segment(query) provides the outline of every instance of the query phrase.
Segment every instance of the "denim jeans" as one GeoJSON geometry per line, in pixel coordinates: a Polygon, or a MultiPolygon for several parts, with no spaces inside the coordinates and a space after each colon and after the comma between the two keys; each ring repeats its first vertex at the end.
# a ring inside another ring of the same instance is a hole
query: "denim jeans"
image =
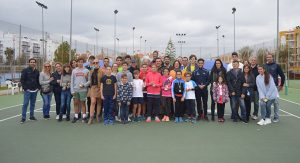
{"type": "Polygon", "coordinates": [[[116,100],[114,100],[112,95],[110,96],[104,96],[104,102],[103,100],[104,110],[104,120],[114,120],[113,112],[114,110],[114,104],[115,106],[114,101],[116,100]]]}
{"type": "Polygon", "coordinates": [[[68,90],[62,91],[61,94],[61,101],[60,112],[60,116],[62,116],[64,114],[65,110],[66,107],[66,115],[69,116],[70,116],[71,104],[70,106],[72,96],[71,95],[70,89],[68,90]]]}
{"type": "Polygon", "coordinates": [[[122,121],[123,122],[127,122],[128,121],[129,107],[127,104],[128,103],[121,103],[120,110],[120,117],[122,121]]]}
{"type": "Polygon", "coordinates": [[[273,100],[270,100],[267,102],[260,101],[261,113],[261,117],[262,119],[269,118],[270,118],[271,112],[271,105],[275,102],[274,98],[273,100]]]}
{"type": "Polygon", "coordinates": [[[274,119],[279,119],[279,98],[276,98],[274,101],[274,119]]]}
{"type": "Polygon", "coordinates": [[[61,99],[61,92],[54,92],[54,97],[56,105],[56,115],[59,115],[60,113],[61,99]]]}
{"type": "Polygon", "coordinates": [[[242,120],[246,120],[246,111],[245,106],[244,99],[239,96],[231,96],[230,100],[231,104],[232,118],[235,120],[239,119],[238,118],[238,104],[239,104],[241,111],[241,116],[242,120]]]}
{"type": "Polygon", "coordinates": [[[253,115],[257,116],[258,115],[259,105],[259,96],[258,91],[254,91],[254,110],[253,115]]]}
{"type": "Polygon", "coordinates": [[[34,111],[36,100],[37,92],[33,92],[25,91],[24,93],[24,97],[22,109],[22,119],[26,119],[27,108],[28,106],[30,100],[30,117],[33,117],[34,115],[34,111]]]}
{"type": "Polygon", "coordinates": [[[41,93],[41,94],[43,101],[43,116],[49,116],[51,106],[49,105],[51,105],[52,93],[45,94],[41,93]]]}

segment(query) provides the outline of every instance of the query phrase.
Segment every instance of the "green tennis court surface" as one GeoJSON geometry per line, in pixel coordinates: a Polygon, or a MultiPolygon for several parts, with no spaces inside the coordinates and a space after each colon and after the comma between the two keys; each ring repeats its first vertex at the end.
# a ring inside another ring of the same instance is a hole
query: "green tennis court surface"
{"type": "MultiPolygon", "coordinates": [[[[144,122],[138,123],[131,123],[127,125],[117,124],[113,126],[104,126],[102,123],[89,126],[80,122],[75,124],[65,121],[58,123],[54,118],[54,111],[50,120],[43,120],[41,110],[42,102],[39,95],[36,107],[37,111],[35,114],[39,121],[35,122],[26,121],[23,125],[19,124],[21,110],[22,94],[12,96],[0,96],[0,163],[42,163],[65,162],[80,163],[84,162],[133,163],[139,162],[144,163],[166,162],[179,163],[219,162],[230,163],[264,162],[277,163],[294,163],[299,162],[300,136],[300,105],[288,100],[292,100],[297,97],[281,95],[281,98],[288,99],[280,101],[281,109],[281,121],[267,126],[260,126],[256,125],[256,121],[252,121],[248,124],[238,123],[231,122],[229,118],[230,111],[229,104],[226,105],[226,121],[223,125],[216,122],[207,122],[201,121],[194,124],[189,123],[175,124],[174,122],[160,123],[153,122],[148,124],[144,122]]],[[[51,110],[56,111],[53,104],[51,110]]]]}

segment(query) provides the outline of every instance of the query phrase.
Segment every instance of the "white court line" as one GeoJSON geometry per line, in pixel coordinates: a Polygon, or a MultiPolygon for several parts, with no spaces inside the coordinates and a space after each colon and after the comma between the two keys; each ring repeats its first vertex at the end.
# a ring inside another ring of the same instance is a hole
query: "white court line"
{"type": "MultiPolygon", "coordinates": [[[[281,111],[294,117],[300,119],[300,117],[289,112],[281,109],[278,109],[281,111]]],[[[289,102],[296,105],[300,105],[300,104],[286,99],[282,98],[279,98],[284,101],[289,102]]]]}
{"type": "MultiPolygon", "coordinates": [[[[0,111],[4,110],[15,107],[24,105],[22,104],[17,104],[19,105],[15,105],[7,107],[1,108],[0,111]]],[[[43,100],[41,100],[36,100],[36,102],[39,102],[43,100]]]]}
{"type": "Polygon", "coordinates": [[[280,98],[281,100],[292,103],[298,105],[300,105],[300,104],[286,99],[282,98],[280,98]]]}
{"type": "MultiPolygon", "coordinates": [[[[20,114],[13,116],[3,119],[0,120],[0,122],[4,122],[4,121],[18,117],[22,115],[23,114],[20,114]]],[[[41,108],[37,109],[33,110],[35,111],[38,111],[43,109],[41,108]]],[[[55,104],[51,104],[53,105],[49,105],[52,106],[57,105],[55,104]]],[[[29,110],[26,114],[30,113],[30,112],[29,110]]]]}

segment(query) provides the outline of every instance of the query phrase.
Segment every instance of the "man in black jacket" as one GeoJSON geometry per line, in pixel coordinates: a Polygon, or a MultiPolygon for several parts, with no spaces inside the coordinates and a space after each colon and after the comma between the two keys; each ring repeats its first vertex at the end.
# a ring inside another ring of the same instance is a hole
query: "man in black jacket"
{"type": "MultiPolygon", "coordinates": [[[[275,63],[273,59],[273,56],[270,52],[266,57],[267,63],[264,65],[269,73],[271,74],[274,80],[275,84],[278,88],[278,91],[281,91],[283,88],[285,81],[285,76],[280,66],[276,63],[275,63]],[[281,80],[280,84],[278,81],[278,76],[280,76],[281,80]]],[[[274,104],[274,117],[273,122],[279,122],[279,98],[276,98],[274,104]]]]}
{"type": "MultiPolygon", "coordinates": [[[[254,98],[253,96],[254,104],[254,110],[252,118],[254,120],[258,119],[259,102],[259,94],[258,94],[256,82],[254,82],[255,86],[254,84],[253,92],[254,98]]],[[[250,61],[251,71],[253,75],[255,78],[256,80],[256,78],[259,74],[258,70],[257,59],[254,55],[253,57],[251,57],[250,61]]]]}
{"type": "Polygon", "coordinates": [[[26,68],[22,70],[21,75],[21,81],[22,87],[24,91],[24,100],[22,108],[22,118],[20,122],[21,124],[25,122],[26,120],[26,118],[27,108],[30,100],[30,116],[29,120],[34,120],[35,122],[36,118],[34,116],[34,111],[36,100],[37,93],[40,88],[39,79],[39,72],[36,68],[36,59],[32,58],[30,59],[29,60],[29,67],[26,68]]]}
{"type": "Polygon", "coordinates": [[[243,94],[243,83],[245,83],[245,79],[242,71],[239,67],[239,62],[237,61],[233,61],[233,69],[230,70],[227,74],[227,80],[229,92],[231,103],[231,109],[232,113],[231,117],[233,120],[233,122],[237,122],[238,116],[238,103],[239,103],[241,110],[241,118],[243,122],[247,123],[246,118],[246,112],[244,100],[245,96],[245,94],[243,94]]]}
{"type": "MultiPolygon", "coordinates": [[[[199,60],[198,58],[198,67],[192,74],[192,79],[198,86],[195,90],[196,96],[197,108],[198,116],[197,120],[199,120],[202,118],[203,118],[208,121],[207,113],[207,109],[208,93],[207,87],[209,84],[210,83],[209,78],[209,72],[203,67],[204,65],[204,59],[200,58],[199,60]],[[204,113],[203,115],[203,111],[204,109],[204,113]]],[[[212,120],[214,120],[213,118],[212,120]]]]}

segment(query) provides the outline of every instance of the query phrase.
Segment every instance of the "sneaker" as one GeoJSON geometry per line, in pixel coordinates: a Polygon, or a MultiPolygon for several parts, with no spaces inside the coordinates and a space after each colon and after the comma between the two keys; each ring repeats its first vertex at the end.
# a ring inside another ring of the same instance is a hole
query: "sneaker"
{"type": "Polygon", "coordinates": [[[179,123],[179,117],[175,117],[175,123],[179,123]]]}
{"type": "Polygon", "coordinates": [[[248,124],[248,121],[246,120],[242,120],[243,123],[248,124]]]}
{"type": "Polygon", "coordinates": [[[29,120],[33,121],[37,121],[38,120],[34,117],[30,117],[29,120]]]}
{"type": "Polygon", "coordinates": [[[166,120],[166,116],[163,116],[162,120],[160,121],[165,122],[166,120]]]}
{"type": "Polygon", "coordinates": [[[222,122],[222,119],[220,118],[218,118],[218,122],[222,122]]]}
{"type": "Polygon", "coordinates": [[[274,123],[278,123],[279,122],[279,118],[275,118],[272,120],[274,123]]]}
{"type": "Polygon", "coordinates": [[[204,118],[205,121],[209,121],[208,117],[206,115],[204,118]]]}
{"type": "Polygon", "coordinates": [[[151,117],[147,117],[146,121],[147,123],[151,122],[151,117]]]}
{"type": "Polygon", "coordinates": [[[251,117],[253,120],[257,120],[258,118],[258,116],[254,115],[251,117]]]}
{"type": "Polygon", "coordinates": [[[109,124],[109,120],[104,120],[104,125],[108,125],[109,124]]]}
{"type": "Polygon", "coordinates": [[[107,122],[111,125],[114,125],[114,121],[113,120],[109,120],[109,122],[107,122]]]}
{"type": "Polygon", "coordinates": [[[82,118],[82,123],[88,123],[88,118],[86,117],[84,118],[82,118]]]}
{"type": "Polygon", "coordinates": [[[22,124],[27,120],[23,118],[22,118],[20,122],[20,124],[22,124]]]}
{"type": "Polygon", "coordinates": [[[257,124],[263,126],[261,125],[265,125],[265,121],[266,120],[262,119],[258,122],[257,123],[257,124]]]}
{"type": "Polygon", "coordinates": [[[81,119],[82,115],[81,113],[82,112],[78,113],[78,119],[81,119]]]}
{"type": "Polygon", "coordinates": [[[201,116],[198,116],[197,119],[197,121],[200,121],[201,120],[201,116]]]}
{"type": "Polygon", "coordinates": [[[78,120],[78,118],[74,117],[72,121],[72,123],[76,123],[78,120]]]}
{"type": "Polygon", "coordinates": [[[66,121],[70,121],[70,116],[67,116],[66,119],[66,121]]]}
{"type": "Polygon", "coordinates": [[[189,117],[184,120],[186,122],[191,122],[191,118],[189,117]]]}
{"type": "Polygon", "coordinates": [[[266,118],[265,121],[265,125],[271,124],[272,122],[270,118],[266,118]]]}
{"type": "Polygon", "coordinates": [[[60,119],[59,118],[59,115],[56,115],[56,120],[60,119]]]}
{"type": "Polygon", "coordinates": [[[50,118],[50,116],[49,115],[45,115],[44,118],[45,120],[49,120],[50,118]]]}
{"type": "Polygon", "coordinates": [[[61,122],[62,120],[62,116],[59,116],[58,122],[61,122]]]}
{"type": "Polygon", "coordinates": [[[155,117],[155,122],[160,122],[160,119],[157,117],[155,117]]]}
{"type": "Polygon", "coordinates": [[[115,120],[119,122],[121,122],[121,119],[117,116],[115,116],[115,120]]]}
{"type": "Polygon", "coordinates": [[[64,114],[62,118],[65,119],[66,119],[67,116],[64,114]]]}
{"type": "Polygon", "coordinates": [[[179,123],[180,123],[184,122],[182,117],[179,117],[179,123]]]}
{"type": "Polygon", "coordinates": [[[196,123],[196,119],[194,118],[192,118],[191,121],[191,123],[194,123],[192,124],[196,123]]]}
{"type": "Polygon", "coordinates": [[[165,121],[168,122],[170,121],[170,119],[167,115],[165,121]]]}
{"type": "Polygon", "coordinates": [[[91,117],[90,119],[89,117],[88,124],[89,125],[91,125],[93,122],[93,117],[91,117]]]}

